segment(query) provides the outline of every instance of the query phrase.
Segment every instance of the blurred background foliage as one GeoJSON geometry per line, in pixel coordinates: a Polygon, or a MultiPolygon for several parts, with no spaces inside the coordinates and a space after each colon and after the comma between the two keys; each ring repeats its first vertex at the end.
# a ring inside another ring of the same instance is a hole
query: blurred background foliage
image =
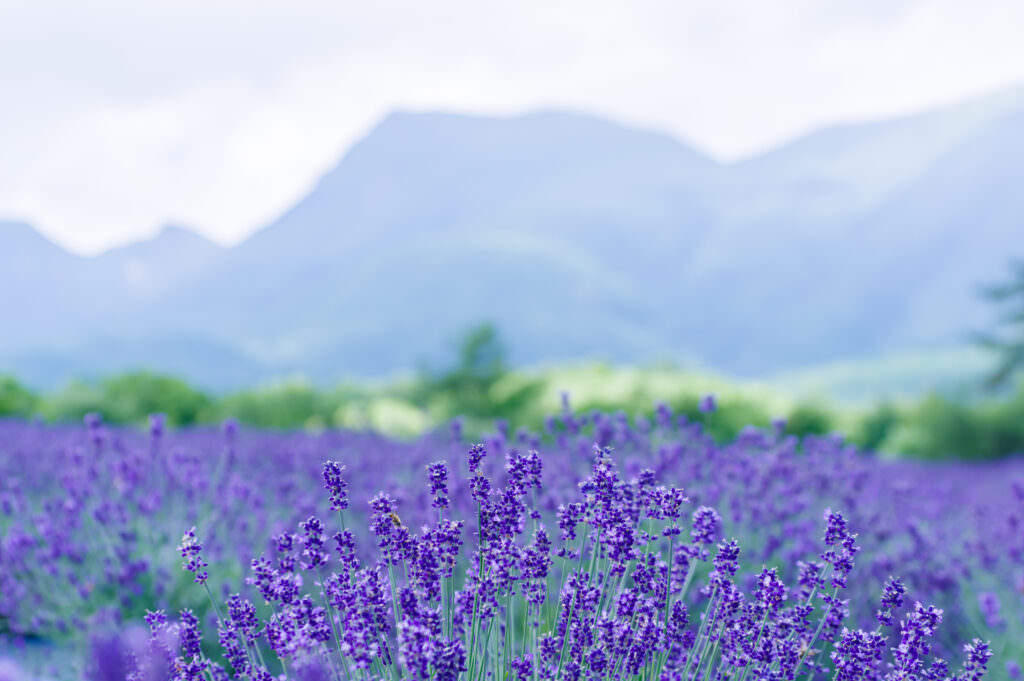
{"type": "Polygon", "coordinates": [[[495,418],[506,419],[512,428],[542,429],[544,417],[560,411],[563,391],[571,396],[573,409],[583,413],[597,409],[651,419],[659,401],[687,417],[704,421],[718,440],[732,439],[746,425],[769,427],[774,419],[785,419],[787,432],[797,435],[843,432],[853,444],[888,455],[933,459],[953,458],[986,459],[1024,452],[1024,382],[992,394],[981,389],[959,395],[928,394],[920,398],[852,405],[825,399],[794,398],[771,386],[735,382],[711,375],[684,371],[670,365],[626,368],[597,363],[548,367],[529,371],[509,369],[503,344],[493,325],[484,324],[468,331],[458,344],[449,366],[420,368],[415,374],[377,382],[348,383],[321,390],[305,380],[293,379],[225,395],[209,395],[173,377],[144,372],[123,374],[96,381],[77,381],[50,395],[36,394],[11,377],[0,378],[0,417],[38,418],[53,422],[79,422],[87,412],[100,412],[108,423],[143,424],[150,413],[164,412],[170,425],[179,427],[220,421],[229,417],[257,427],[319,429],[336,427],[377,430],[398,437],[412,437],[460,416],[470,437],[493,429],[495,418]],[[718,395],[718,410],[709,416],[699,413],[698,400],[707,392],[718,395]]]}

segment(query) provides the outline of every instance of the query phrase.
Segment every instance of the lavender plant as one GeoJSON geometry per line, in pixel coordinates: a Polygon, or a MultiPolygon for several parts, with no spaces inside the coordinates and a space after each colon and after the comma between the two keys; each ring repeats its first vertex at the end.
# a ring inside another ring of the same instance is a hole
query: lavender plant
{"type": "MultiPolygon", "coordinates": [[[[788,438],[781,428],[749,429],[725,445],[713,442],[704,427],[660,405],[650,420],[617,414],[573,412],[567,401],[540,434],[499,427],[467,456],[459,425],[408,443],[360,432],[261,432],[238,428],[169,430],[155,417],[148,432],[107,427],[95,417],[78,429],[0,420],[0,659],[27,638],[74,646],[84,631],[100,645],[121,636],[138,660],[153,660],[150,679],[167,673],[167,658],[137,652],[129,630],[149,610],[176,613],[151,643],[178,656],[181,629],[205,633],[199,650],[210,670],[252,657],[251,673],[302,674],[309,646],[286,647],[280,660],[274,646],[322,621],[320,644],[336,652],[324,672],[410,677],[424,666],[437,677],[434,659],[465,668],[461,675],[540,679],[542,674],[616,677],[682,674],[716,676],[738,645],[747,663],[731,673],[756,678],[756,651],[772,642],[771,656],[797,642],[797,678],[871,665],[886,674],[916,600],[943,612],[926,639],[933,652],[950,661],[963,655],[961,641],[990,640],[994,675],[1013,679],[1024,652],[1024,486],[1020,461],[983,465],[932,465],[884,461],[857,451],[838,437],[788,438]],[[652,656],[639,658],[628,643],[647,630],[652,656]],[[803,635],[788,619],[810,606],[803,635]],[[900,591],[881,592],[890,575],[900,575],[900,591]],[[247,605],[228,602],[234,594],[253,606],[258,625],[251,625],[247,605]],[[750,609],[758,635],[736,618],[750,609]],[[821,518],[825,508],[841,509],[842,522],[821,518]],[[344,628],[356,612],[362,629],[344,628]],[[195,538],[181,542],[183,531],[194,526],[195,538]],[[179,569],[191,559],[196,573],[179,569]],[[442,618],[439,639],[432,617],[442,618]]],[[[906,661],[905,678],[941,678],[940,671],[906,661]]],[[[87,666],[50,673],[49,678],[88,676],[87,666]]],[[[765,678],[781,678],[777,664],[765,678]]]]}
{"type": "MultiPolygon", "coordinates": [[[[519,681],[634,679],[682,680],[831,678],[841,681],[877,679],[978,680],[984,675],[991,654],[988,644],[976,638],[965,646],[960,672],[950,675],[948,662],[929,653],[943,610],[906,601],[905,584],[893,577],[882,588],[873,630],[849,627],[847,591],[860,547],[844,515],[826,509],[820,554],[801,564],[797,584],[788,588],[774,567],[762,567],[742,586],[739,542],[721,538],[720,515],[705,505],[692,510],[682,489],[657,484],[653,471],[643,470],[627,481],[621,477],[608,447],[596,447],[591,471],[551,514],[535,502],[542,491],[542,460],[536,452],[507,451],[502,477],[493,479],[482,470],[487,448],[477,444],[468,450],[466,482],[476,509],[462,518],[447,513],[448,470],[441,461],[425,467],[436,516],[414,531],[402,521],[396,500],[382,493],[370,500],[369,528],[376,550],[360,559],[350,530],[338,529],[328,541],[326,525],[315,515],[276,538],[274,555],[255,557],[247,583],[256,589],[255,602],[237,592],[216,608],[219,651],[202,647],[195,617],[185,610],[175,625],[160,611],[147,615],[152,634],[143,666],[152,671],[156,657],[167,678],[186,680],[239,678],[263,681],[275,678],[455,680],[512,679],[519,681]],[[178,636],[179,646],[163,645],[178,636]]],[[[327,461],[323,476],[339,528],[345,528],[344,485],[337,462],[327,461]]],[[[182,540],[183,567],[205,586],[207,578],[198,537],[189,529],[182,540]]]]}

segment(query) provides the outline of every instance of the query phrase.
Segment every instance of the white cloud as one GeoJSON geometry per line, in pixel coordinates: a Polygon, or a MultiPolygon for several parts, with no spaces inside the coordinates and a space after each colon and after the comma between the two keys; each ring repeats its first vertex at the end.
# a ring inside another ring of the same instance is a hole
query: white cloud
{"type": "Polygon", "coordinates": [[[1015,28],[1024,25],[1024,5],[1018,1],[892,0],[785,0],[769,3],[722,0],[624,3],[523,1],[497,4],[466,0],[361,3],[300,1],[289,3],[179,0],[173,3],[92,2],[88,3],[0,2],[0,116],[0,215],[29,219],[57,242],[87,253],[151,232],[167,219],[185,222],[224,242],[237,241],[290,205],[378,118],[393,108],[436,108],[477,112],[510,112],[553,106],[583,109],[666,130],[723,159],[742,157],[823,124],[908,113],[1024,81],[1024,47],[1015,28]]]}

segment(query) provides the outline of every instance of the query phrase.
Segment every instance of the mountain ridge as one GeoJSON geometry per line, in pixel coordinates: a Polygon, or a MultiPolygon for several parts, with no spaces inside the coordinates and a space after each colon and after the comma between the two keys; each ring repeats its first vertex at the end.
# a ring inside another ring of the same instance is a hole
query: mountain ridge
{"type": "MultiPolygon", "coordinates": [[[[159,339],[180,337],[220,358],[230,348],[239,356],[234,377],[304,372],[324,382],[348,375],[375,375],[441,356],[459,330],[487,318],[498,323],[518,364],[599,356],[616,362],[672,357],[750,376],[816,363],[958,342],[965,329],[984,320],[984,305],[967,294],[982,276],[998,279],[1000,260],[1024,249],[1024,205],[1012,189],[1024,176],[1024,92],[1023,88],[1002,96],[890,121],[818,131],[747,162],[723,164],[671,136],[572,112],[551,111],[504,117],[395,112],[348,150],[299,201],[240,244],[225,249],[184,228],[163,229],[154,237],[86,259],[71,255],[59,277],[38,296],[36,315],[21,304],[17,329],[0,342],[0,367],[16,370],[25,351],[73,354],[102,335],[119,338],[138,358],[154,347],[154,368],[160,368],[159,339]]],[[[188,362],[178,356],[173,368],[187,371],[188,362]]]]}

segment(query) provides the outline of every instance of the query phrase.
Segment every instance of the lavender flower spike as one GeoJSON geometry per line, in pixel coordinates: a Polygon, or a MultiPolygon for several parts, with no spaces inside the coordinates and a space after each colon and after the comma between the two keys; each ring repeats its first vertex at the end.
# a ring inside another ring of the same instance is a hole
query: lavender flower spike
{"type": "Polygon", "coordinates": [[[195,574],[194,582],[198,583],[205,584],[208,578],[208,574],[205,569],[208,565],[201,556],[202,546],[197,536],[195,527],[194,526],[183,534],[181,545],[178,548],[184,561],[183,568],[195,574]]]}
{"type": "Polygon", "coordinates": [[[717,410],[717,403],[716,396],[710,393],[705,395],[700,399],[698,407],[700,412],[705,414],[712,413],[717,410]]]}
{"type": "Polygon", "coordinates": [[[348,508],[347,482],[342,478],[346,467],[335,461],[329,460],[324,463],[323,470],[323,476],[325,487],[330,494],[330,499],[332,510],[337,511],[342,511],[348,508]]]}

